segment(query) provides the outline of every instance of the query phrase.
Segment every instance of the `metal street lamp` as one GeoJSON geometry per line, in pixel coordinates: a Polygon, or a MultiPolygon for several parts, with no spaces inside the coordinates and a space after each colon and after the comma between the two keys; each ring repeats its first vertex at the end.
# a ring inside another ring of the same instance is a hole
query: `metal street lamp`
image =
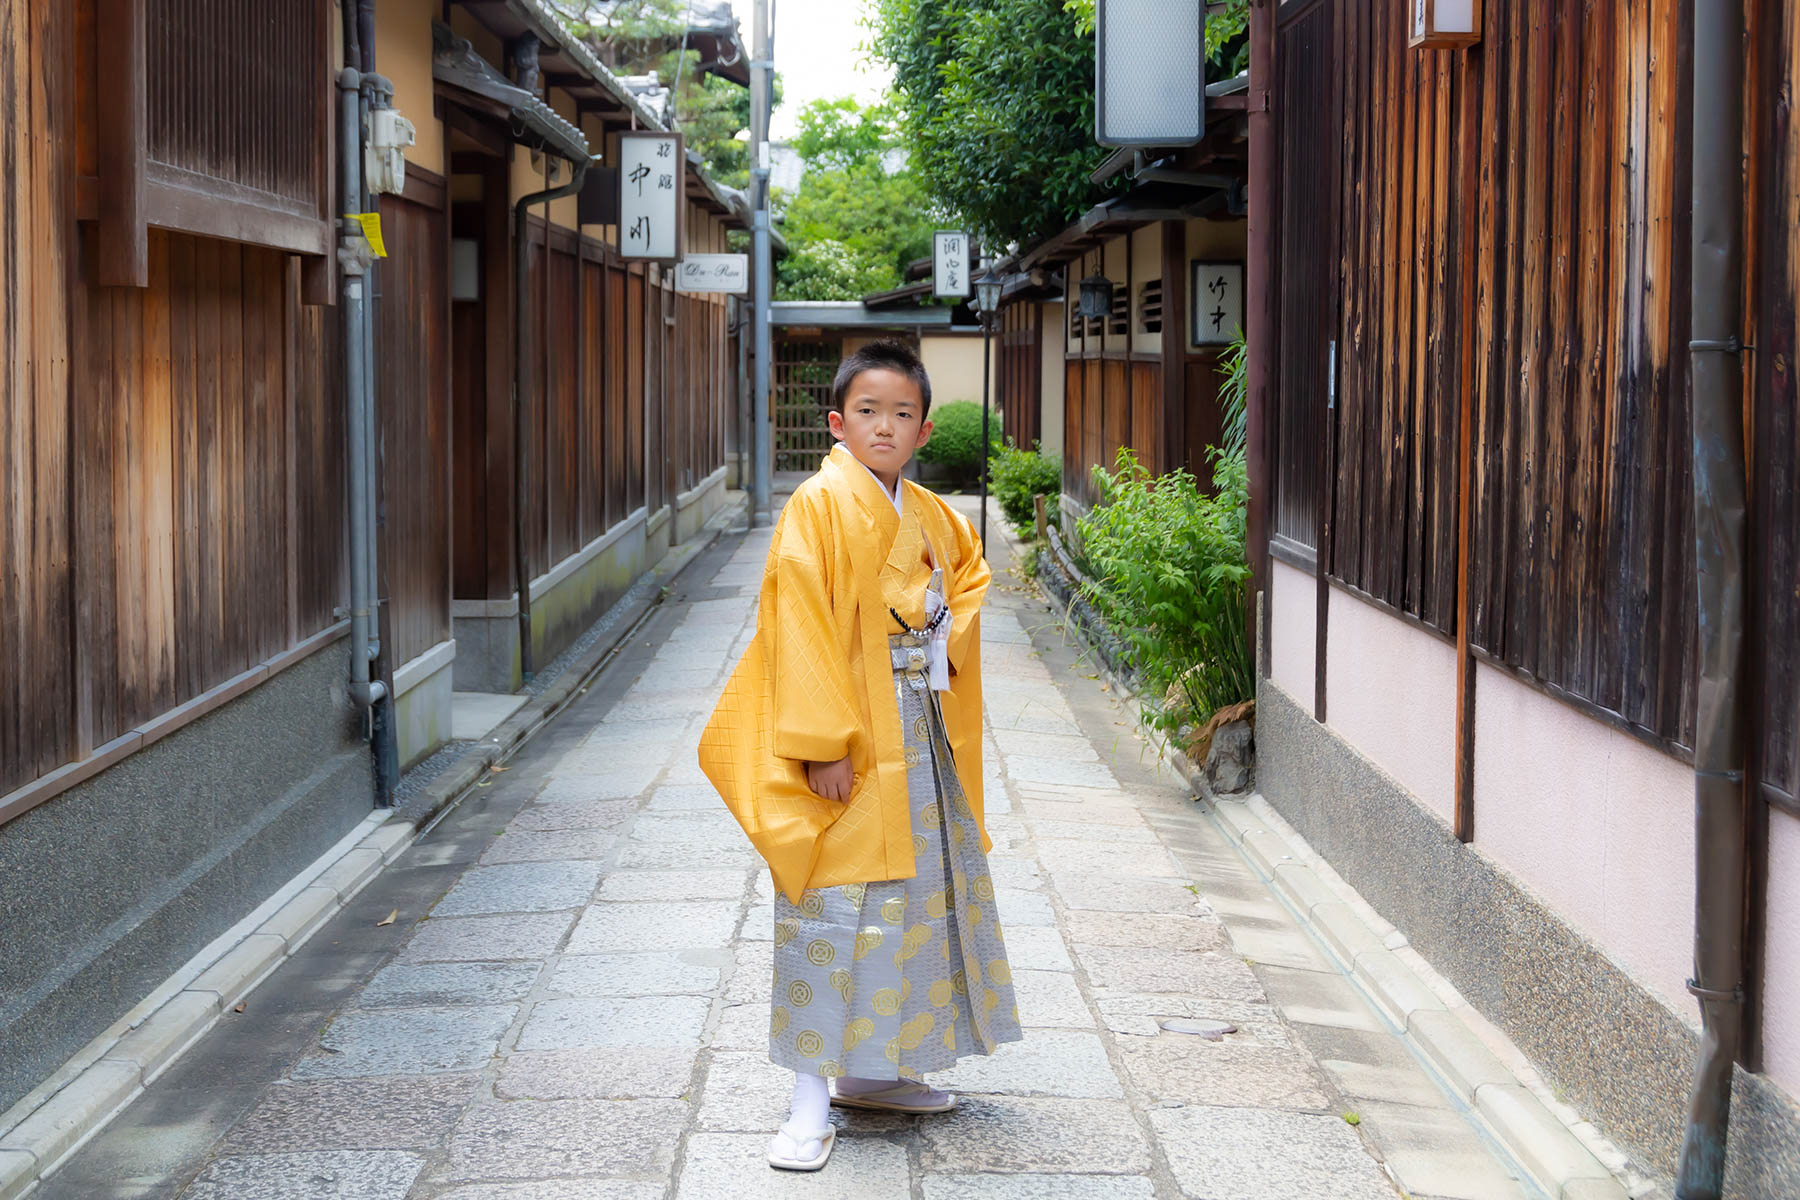
{"type": "Polygon", "coordinates": [[[986,551],[990,430],[991,333],[999,308],[1003,285],[1002,277],[990,265],[974,280],[979,317],[984,333],[983,397],[980,461],[980,534],[984,555],[986,551]]]}

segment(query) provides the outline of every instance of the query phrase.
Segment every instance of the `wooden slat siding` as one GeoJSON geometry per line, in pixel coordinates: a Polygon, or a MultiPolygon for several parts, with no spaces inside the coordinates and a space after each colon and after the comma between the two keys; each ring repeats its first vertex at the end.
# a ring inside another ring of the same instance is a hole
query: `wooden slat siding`
{"type": "Polygon", "coordinates": [[[1760,265],[1758,349],[1752,361],[1754,398],[1752,561],[1756,572],[1752,603],[1764,648],[1760,704],[1764,724],[1756,734],[1758,764],[1763,796],[1792,807],[1800,803],[1800,675],[1790,668],[1800,655],[1800,425],[1797,418],[1800,329],[1800,243],[1793,232],[1800,227],[1800,123],[1795,122],[1792,98],[1800,93],[1800,7],[1789,5],[1772,9],[1764,34],[1764,76],[1768,93],[1786,96],[1790,103],[1751,107],[1753,144],[1762,154],[1756,225],[1750,231],[1760,265]]]}
{"type": "MultiPolygon", "coordinates": [[[[1276,61],[1280,187],[1276,233],[1281,285],[1277,299],[1280,372],[1273,404],[1275,456],[1280,466],[1274,481],[1272,532],[1302,546],[1315,546],[1323,461],[1319,452],[1326,412],[1326,361],[1333,305],[1330,262],[1331,221],[1322,218],[1321,197],[1330,193],[1328,174],[1335,161],[1328,148],[1336,134],[1329,123],[1335,74],[1331,68],[1333,5],[1321,2],[1285,20],[1278,34],[1276,61]]],[[[1197,475],[1206,476],[1204,460],[1193,465],[1197,475]]]]}
{"type": "Polygon", "coordinates": [[[1064,492],[1077,500],[1082,496],[1080,475],[1082,471],[1081,458],[1084,366],[1079,359],[1066,359],[1063,366],[1065,395],[1062,468],[1062,487],[1064,492]]]}
{"type": "Polygon", "coordinates": [[[608,347],[602,307],[604,266],[582,259],[577,267],[580,292],[582,385],[579,400],[583,415],[583,439],[581,469],[583,478],[581,520],[584,541],[593,539],[610,527],[606,511],[606,454],[608,449],[605,374],[608,347]]]}
{"type": "MultiPolygon", "coordinates": [[[[302,500],[295,527],[299,542],[294,558],[298,575],[296,592],[299,609],[295,623],[302,639],[335,623],[334,609],[348,600],[348,557],[346,549],[345,411],[342,396],[341,331],[338,309],[300,305],[297,265],[289,267],[284,294],[295,331],[295,390],[289,401],[294,408],[296,493],[302,500]]],[[[180,239],[160,238],[152,241],[153,279],[157,268],[157,246],[180,239]]]]}
{"type": "MultiPolygon", "coordinates": [[[[71,414],[76,522],[75,535],[75,652],[76,700],[74,757],[83,757],[118,734],[120,726],[119,560],[130,552],[118,545],[115,528],[119,487],[128,477],[115,459],[115,440],[129,447],[138,435],[131,400],[138,392],[135,346],[113,346],[114,298],[126,299],[132,294],[125,289],[87,289],[72,313],[71,337],[93,349],[83,362],[99,378],[76,377],[74,386],[94,402],[75,407],[71,414]]],[[[97,249],[98,237],[84,238],[84,249],[97,249]]]]}
{"type": "MultiPolygon", "coordinates": [[[[1564,612],[1571,484],[1578,460],[1571,451],[1575,405],[1572,393],[1576,359],[1576,241],[1579,231],[1575,202],[1580,182],[1575,159],[1575,144],[1580,136],[1577,90],[1584,49],[1580,11],[1554,4],[1551,42],[1557,52],[1551,79],[1553,117],[1547,217],[1550,231],[1546,349],[1544,362],[1545,416],[1543,423],[1544,465],[1540,486],[1544,500],[1539,527],[1538,577],[1533,591],[1545,611],[1564,612]]],[[[1538,630],[1535,657],[1542,671],[1563,670],[1569,629],[1557,620],[1538,630]]]]}
{"type": "Polygon", "coordinates": [[[628,274],[626,284],[625,322],[626,368],[625,376],[627,425],[626,436],[627,472],[627,511],[647,504],[651,500],[646,490],[645,439],[646,401],[645,284],[641,266],[628,274]]]}
{"type": "MultiPolygon", "coordinates": [[[[454,537],[452,586],[454,598],[489,598],[488,542],[490,530],[489,496],[499,485],[490,468],[487,309],[494,295],[481,280],[481,300],[450,303],[450,341],[452,397],[450,526],[454,537]]],[[[479,204],[454,205],[451,218],[454,237],[481,240],[483,215],[479,204]]],[[[494,349],[504,357],[508,342],[494,349]]]]}
{"type": "Polygon", "coordinates": [[[609,527],[629,514],[635,506],[630,500],[629,488],[628,393],[626,373],[629,356],[626,325],[626,277],[623,269],[608,266],[604,273],[607,344],[606,376],[607,436],[607,522],[609,527]]]}
{"type": "Polygon", "coordinates": [[[578,468],[580,439],[578,399],[575,390],[576,361],[579,345],[574,319],[575,256],[554,248],[547,259],[549,308],[543,316],[546,331],[549,375],[543,402],[546,459],[543,479],[547,510],[548,558],[540,569],[548,569],[580,549],[578,468]]]}
{"type": "Polygon", "coordinates": [[[1130,364],[1128,444],[1134,449],[1140,462],[1153,472],[1159,472],[1163,465],[1163,453],[1160,418],[1162,397],[1161,380],[1162,372],[1161,363],[1135,361],[1130,364]]]}
{"type": "Polygon", "coordinates": [[[392,664],[404,664],[451,636],[449,601],[451,505],[446,463],[450,439],[450,377],[445,323],[449,284],[444,254],[446,214],[430,205],[392,196],[382,199],[384,231],[391,251],[380,267],[380,295],[376,312],[378,414],[381,433],[385,499],[380,551],[387,586],[392,664]]]}

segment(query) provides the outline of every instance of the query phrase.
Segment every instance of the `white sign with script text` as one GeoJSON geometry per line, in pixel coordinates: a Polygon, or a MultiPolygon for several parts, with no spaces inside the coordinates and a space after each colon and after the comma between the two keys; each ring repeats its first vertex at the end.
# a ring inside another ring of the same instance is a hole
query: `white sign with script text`
{"type": "Polygon", "coordinates": [[[672,261],[680,257],[685,158],[681,135],[649,131],[635,131],[619,134],[619,175],[620,195],[618,232],[620,255],[626,259],[672,261]]]}
{"type": "Polygon", "coordinates": [[[688,254],[676,268],[676,285],[678,290],[685,293],[718,293],[741,294],[748,290],[749,278],[748,255],[727,253],[688,254]]]}
{"type": "Polygon", "coordinates": [[[972,282],[973,265],[967,235],[961,231],[935,231],[934,236],[934,296],[967,298],[973,295],[972,282]]]}

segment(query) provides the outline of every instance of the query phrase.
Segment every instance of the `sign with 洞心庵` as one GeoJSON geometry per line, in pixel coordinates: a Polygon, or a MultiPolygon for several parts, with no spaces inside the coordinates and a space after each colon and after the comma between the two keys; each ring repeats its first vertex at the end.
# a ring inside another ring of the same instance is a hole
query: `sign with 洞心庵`
{"type": "Polygon", "coordinates": [[[1244,268],[1242,262],[1220,262],[1192,261],[1191,268],[1190,310],[1191,314],[1190,345],[1197,347],[1229,344],[1235,339],[1243,321],[1243,296],[1244,268]]]}
{"type": "Polygon", "coordinates": [[[967,236],[963,231],[941,230],[934,233],[933,246],[933,269],[934,295],[938,297],[968,298],[973,294],[972,286],[973,265],[967,236]]]}
{"type": "Polygon", "coordinates": [[[686,293],[743,293],[748,289],[749,277],[748,258],[747,254],[715,253],[688,254],[678,265],[675,272],[677,290],[686,293]]]}
{"type": "Polygon", "coordinates": [[[627,259],[672,262],[681,257],[685,156],[682,134],[651,131],[635,131],[619,133],[619,179],[618,234],[620,255],[627,259]]]}

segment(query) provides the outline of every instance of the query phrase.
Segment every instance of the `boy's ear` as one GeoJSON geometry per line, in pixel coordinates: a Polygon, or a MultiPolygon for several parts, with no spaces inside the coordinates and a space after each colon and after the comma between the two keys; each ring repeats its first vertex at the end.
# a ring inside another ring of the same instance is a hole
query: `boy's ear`
{"type": "Polygon", "coordinates": [[[836,440],[843,441],[846,436],[843,414],[838,408],[832,408],[828,414],[828,430],[836,440]]]}
{"type": "Polygon", "coordinates": [[[925,446],[929,440],[933,430],[933,423],[928,419],[921,423],[917,443],[916,441],[915,449],[925,446]]]}

